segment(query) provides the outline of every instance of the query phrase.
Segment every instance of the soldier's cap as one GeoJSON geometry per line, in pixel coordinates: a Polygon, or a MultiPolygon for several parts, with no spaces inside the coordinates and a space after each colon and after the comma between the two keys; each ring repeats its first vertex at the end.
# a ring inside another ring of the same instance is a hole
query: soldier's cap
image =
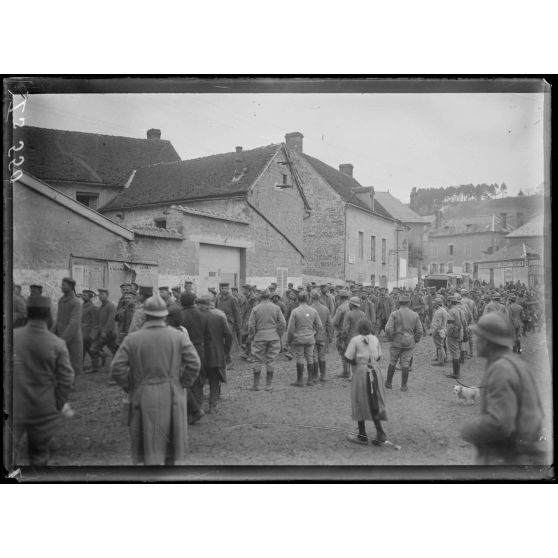
{"type": "Polygon", "coordinates": [[[345,290],[341,290],[340,292],[339,290],[339,297],[342,298],[349,298],[350,296],[349,292],[345,290]]]}
{"type": "Polygon", "coordinates": [[[340,284],[339,284],[334,287],[338,289],[343,289],[344,287],[344,285],[340,284]]]}
{"type": "Polygon", "coordinates": [[[199,305],[211,305],[212,301],[212,297],[209,295],[203,295],[203,296],[196,298],[195,303],[199,305]]]}
{"type": "Polygon", "coordinates": [[[490,298],[491,298],[489,294],[486,294],[482,297],[486,300],[490,300],[490,298]]]}
{"type": "Polygon", "coordinates": [[[156,295],[148,298],[145,302],[143,308],[144,314],[154,317],[158,317],[162,318],[168,315],[166,303],[160,296],[156,295]]]}
{"type": "Polygon", "coordinates": [[[327,283],[323,283],[319,285],[321,289],[322,286],[323,287],[327,287],[330,285],[327,283]]]}
{"type": "Polygon", "coordinates": [[[65,277],[62,279],[62,283],[66,283],[70,285],[73,289],[75,287],[76,283],[77,282],[73,279],[69,277],[65,277]]]}
{"type": "Polygon", "coordinates": [[[349,301],[350,304],[356,306],[360,308],[360,300],[358,297],[354,297],[354,296],[350,298],[349,301]]]}
{"type": "Polygon", "coordinates": [[[196,300],[196,296],[194,293],[188,292],[183,292],[180,297],[180,301],[181,305],[185,307],[192,306],[196,300]]]}
{"type": "Polygon", "coordinates": [[[282,296],[278,293],[273,293],[271,296],[271,298],[279,298],[282,296]]]}
{"type": "Polygon", "coordinates": [[[185,280],[184,285],[191,285],[194,283],[191,281],[186,281],[185,280]]]}
{"type": "Polygon", "coordinates": [[[292,283],[288,283],[288,287],[291,287],[292,288],[294,284],[292,283]]]}
{"type": "Polygon", "coordinates": [[[469,291],[465,290],[467,289],[462,289],[461,291],[461,295],[465,295],[469,294],[469,291]]]}
{"type": "Polygon", "coordinates": [[[124,288],[127,287],[131,288],[131,283],[124,283],[120,285],[120,288],[124,288]]]}
{"type": "Polygon", "coordinates": [[[144,296],[149,297],[153,296],[153,287],[149,286],[140,286],[139,289],[139,294],[144,296]]]}
{"type": "Polygon", "coordinates": [[[277,287],[277,283],[275,282],[271,282],[270,285],[271,286],[277,287]]]}
{"type": "Polygon", "coordinates": [[[32,295],[27,299],[26,304],[27,308],[46,308],[51,309],[51,301],[49,297],[34,295],[32,295]]]}
{"type": "Polygon", "coordinates": [[[310,298],[314,300],[318,300],[320,297],[320,292],[316,290],[312,290],[310,293],[310,298]]]}
{"type": "Polygon", "coordinates": [[[496,293],[497,294],[493,294],[492,297],[493,299],[497,300],[501,298],[500,294],[496,293]]]}
{"type": "Polygon", "coordinates": [[[250,286],[252,285],[246,284],[241,288],[247,289],[251,289],[254,287],[250,286]]]}
{"type": "Polygon", "coordinates": [[[459,301],[455,295],[451,295],[446,299],[450,302],[455,302],[455,303],[459,302],[459,301]]]}
{"type": "Polygon", "coordinates": [[[232,288],[231,286],[231,290],[234,291],[238,291],[238,287],[237,286],[233,286],[232,288]]]}
{"type": "Polygon", "coordinates": [[[443,300],[440,298],[436,297],[433,301],[433,304],[437,304],[441,305],[443,304],[443,300]]]}
{"type": "Polygon", "coordinates": [[[95,291],[94,291],[90,289],[84,289],[82,292],[82,294],[89,294],[93,296],[97,295],[96,294],[95,291]]]}
{"type": "Polygon", "coordinates": [[[99,294],[104,293],[108,294],[108,289],[100,288],[97,289],[97,290],[99,294]]]}
{"type": "Polygon", "coordinates": [[[174,292],[179,292],[181,291],[181,287],[178,285],[171,288],[173,289],[170,289],[174,292]]]}
{"type": "Polygon", "coordinates": [[[265,289],[259,294],[260,298],[270,298],[271,294],[269,290],[267,289],[265,289]]]}
{"type": "Polygon", "coordinates": [[[510,320],[502,314],[498,312],[491,312],[489,314],[482,316],[476,324],[471,326],[471,330],[478,335],[498,345],[509,347],[513,347],[513,326],[510,320]]]}
{"type": "Polygon", "coordinates": [[[401,305],[401,303],[406,304],[404,303],[409,303],[410,301],[409,297],[406,295],[401,295],[400,297],[399,295],[398,301],[401,305]]]}
{"type": "Polygon", "coordinates": [[[181,309],[176,305],[171,305],[168,309],[167,324],[174,327],[177,327],[181,325],[181,309]]]}
{"type": "Polygon", "coordinates": [[[302,290],[305,288],[303,286],[299,286],[298,285],[297,290],[302,290]]]}
{"type": "Polygon", "coordinates": [[[223,283],[219,283],[219,288],[225,287],[229,287],[230,285],[230,283],[226,282],[221,282],[223,283]]]}
{"type": "Polygon", "coordinates": [[[167,286],[162,286],[158,287],[158,289],[160,292],[163,291],[169,291],[169,287],[167,286]]]}
{"type": "Polygon", "coordinates": [[[38,284],[31,284],[30,287],[30,289],[33,288],[41,290],[43,289],[43,286],[38,284]]]}
{"type": "Polygon", "coordinates": [[[458,293],[457,293],[453,296],[455,297],[457,301],[461,301],[461,295],[458,293]]]}

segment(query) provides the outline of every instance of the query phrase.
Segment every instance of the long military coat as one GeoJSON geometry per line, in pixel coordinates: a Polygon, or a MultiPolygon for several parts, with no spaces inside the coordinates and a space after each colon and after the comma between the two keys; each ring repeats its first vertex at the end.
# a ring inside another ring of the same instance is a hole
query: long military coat
{"type": "Polygon", "coordinates": [[[130,404],[129,424],[132,452],[132,460],[134,464],[156,465],[173,464],[184,460],[187,446],[187,395],[185,389],[191,386],[197,377],[200,369],[200,359],[186,332],[169,327],[161,320],[146,321],[143,328],[126,336],[116,353],[111,364],[111,376],[129,394],[130,404]]]}
{"type": "Polygon", "coordinates": [[[210,343],[205,346],[205,364],[206,370],[213,369],[218,369],[221,381],[226,382],[226,359],[231,349],[233,339],[227,318],[224,313],[216,309],[210,309],[202,314],[207,317],[207,326],[210,338],[210,343]]]}
{"type": "Polygon", "coordinates": [[[71,365],[76,374],[82,373],[83,369],[83,343],[81,323],[82,323],[82,305],[73,291],[59,299],[57,316],[53,331],[57,335],[65,341],[68,349],[71,365]]]}

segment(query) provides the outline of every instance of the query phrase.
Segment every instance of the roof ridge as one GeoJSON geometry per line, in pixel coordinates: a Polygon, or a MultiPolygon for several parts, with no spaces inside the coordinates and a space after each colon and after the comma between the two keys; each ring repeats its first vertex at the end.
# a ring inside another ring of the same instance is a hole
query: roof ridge
{"type": "MultiPolygon", "coordinates": [[[[154,142],[156,140],[150,140],[145,137],[140,137],[117,135],[103,133],[93,132],[86,132],[78,130],[69,130],[54,128],[50,128],[37,126],[26,125],[22,127],[25,129],[30,129],[41,130],[66,133],[79,134],[91,136],[99,136],[106,137],[129,140],[144,141],[154,142]]],[[[156,142],[164,142],[171,143],[171,140],[167,139],[157,139],[156,142]]]]}

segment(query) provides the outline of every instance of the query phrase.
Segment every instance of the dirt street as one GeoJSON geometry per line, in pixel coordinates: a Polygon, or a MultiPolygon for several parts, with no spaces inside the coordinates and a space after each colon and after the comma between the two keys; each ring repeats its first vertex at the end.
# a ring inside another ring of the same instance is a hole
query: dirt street
{"type": "MultiPolygon", "coordinates": [[[[190,465],[468,465],[473,463],[473,449],[459,437],[459,430],[463,422],[479,412],[479,405],[458,405],[453,396],[454,381],[443,376],[452,366],[434,367],[430,363],[434,352],[432,338],[428,336],[417,345],[408,393],[399,391],[400,371],[396,373],[393,390],[387,390],[388,420],[385,426],[389,439],[402,447],[399,451],[391,447],[358,446],[348,441],[345,436],[357,427],[350,419],[350,383],[334,376],[340,371],[340,359],[331,345],[328,357],[328,382],[312,387],[296,388],[289,385],[295,378],[295,363],[280,356],[272,393],[250,391],[252,379],[252,365],[237,358],[228,374],[229,380],[222,388],[222,400],[217,413],[208,414],[197,424],[189,427],[190,465]]],[[[50,465],[131,465],[127,429],[120,424],[122,390],[109,384],[108,369],[102,372],[80,376],[70,402],[76,412],[73,418],[64,420],[54,442],[50,465]]],[[[551,416],[551,380],[544,334],[540,333],[523,338],[523,356],[530,364],[540,387],[547,413],[551,416]]],[[[475,356],[462,366],[462,382],[467,385],[479,385],[484,361],[475,356]]],[[[384,375],[387,366],[388,343],[381,336],[384,355],[381,364],[384,375]]],[[[374,426],[366,424],[370,435],[374,433],[374,426]]]]}

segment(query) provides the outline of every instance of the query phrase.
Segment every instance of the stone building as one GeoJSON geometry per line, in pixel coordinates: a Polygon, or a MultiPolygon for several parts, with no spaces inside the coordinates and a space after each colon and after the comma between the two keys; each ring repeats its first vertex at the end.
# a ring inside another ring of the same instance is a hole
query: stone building
{"type": "Polygon", "coordinates": [[[353,164],[340,164],[338,170],[305,153],[303,149],[303,135],[297,131],[285,135],[285,145],[292,160],[295,176],[299,179],[312,211],[304,218],[304,245],[305,251],[304,272],[305,280],[335,282],[352,281],[368,285],[394,286],[397,282],[397,274],[399,269],[399,285],[406,283],[406,271],[407,255],[406,236],[407,228],[393,218],[375,198],[373,187],[363,187],[353,176],[353,164]]]}
{"type": "Polygon", "coordinates": [[[290,160],[283,145],[275,144],[248,150],[239,147],[233,152],[190,160],[150,165],[137,169],[124,191],[100,209],[103,214],[142,235],[155,235],[157,230],[171,230],[182,237],[175,245],[164,250],[143,247],[141,242],[136,244],[136,258],[158,257],[160,278],[170,284],[182,283],[184,279],[192,280],[201,293],[225,280],[238,287],[246,282],[265,288],[272,281],[278,282],[280,289],[286,288],[288,282],[301,283],[303,271],[303,221],[310,208],[301,186],[292,174],[290,160]]]}
{"type": "Polygon", "coordinates": [[[61,296],[60,285],[63,277],[70,276],[76,280],[76,290],[79,294],[85,288],[109,288],[111,300],[117,300],[120,293],[119,285],[125,281],[139,281],[157,286],[157,262],[153,260],[136,260],[130,248],[133,243],[134,232],[116,223],[24,171],[22,178],[13,184],[13,281],[21,285],[24,296],[29,294],[28,285],[35,283],[43,284],[43,293],[55,301],[61,296]]]}
{"type": "Polygon", "coordinates": [[[24,141],[24,159],[23,170],[92,209],[96,210],[110,201],[123,189],[135,169],[152,164],[181,160],[170,141],[161,139],[161,131],[154,129],[148,130],[146,139],[24,126],[14,131],[14,141],[24,141]]]}

